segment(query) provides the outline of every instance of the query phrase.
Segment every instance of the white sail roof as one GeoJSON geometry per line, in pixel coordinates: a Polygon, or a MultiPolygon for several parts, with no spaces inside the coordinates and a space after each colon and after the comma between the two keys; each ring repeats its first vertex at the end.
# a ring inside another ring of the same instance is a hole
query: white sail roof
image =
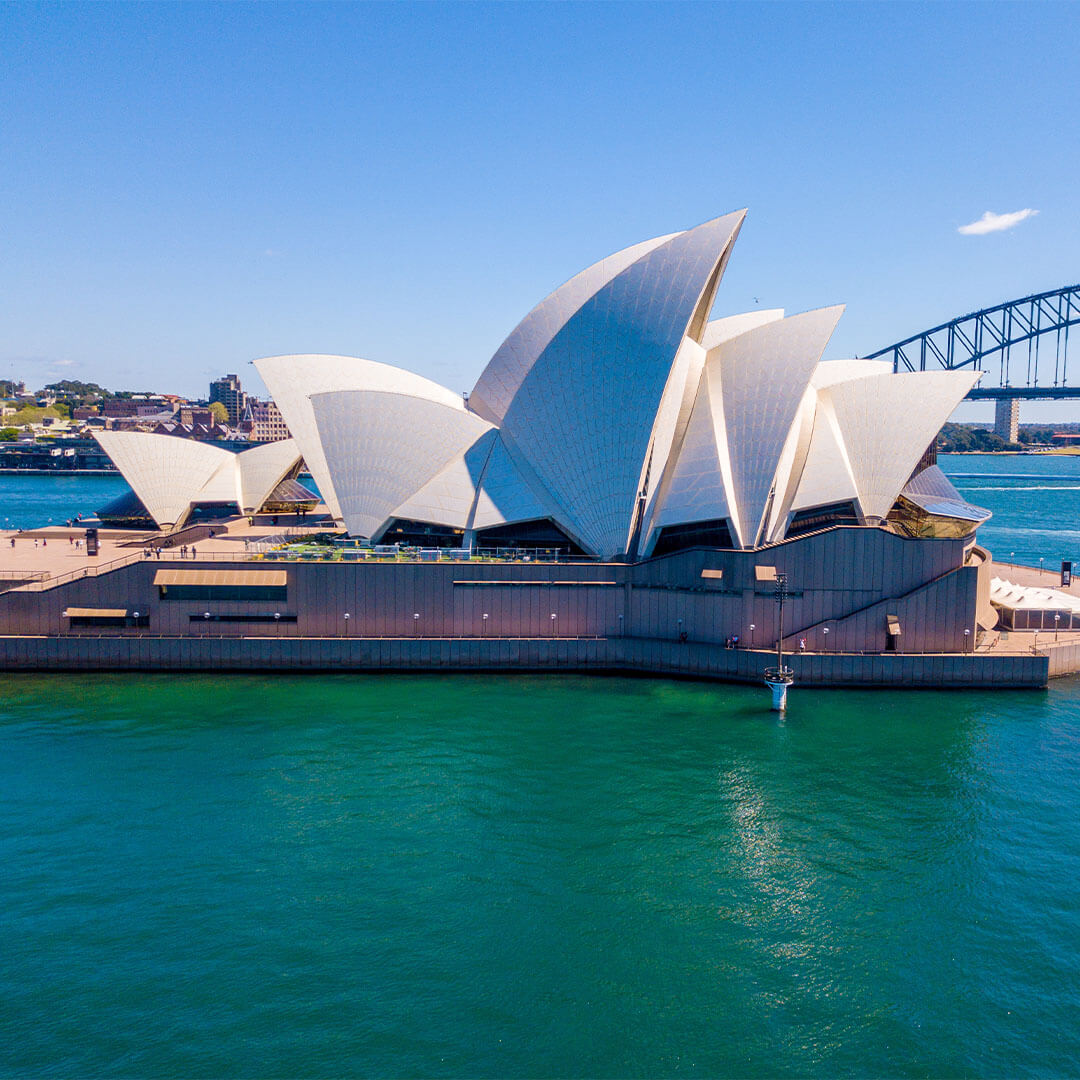
{"type": "Polygon", "coordinates": [[[644,255],[679,234],[669,234],[628,247],[601,260],[567,281],[531,310],[506,339],[486,366],[470,395],[470,406],[481,416],[499,425],[517,390],[537,359],[556,335],[585,302],[625,269],[644,255]]]}
{"type": "Polygon", "coordinates": [[[701,338],[720,274],[745,213],[739,212],[677,235],[640,257],[587,300],[550,341],[519,386],[505,414],[501,430],[512,456],[524,458],[589,548],[606,558],[626,550],[658,411],[682,338],[701,338]]]}
{"type": "Polygon", "coordinates": [[[729,517],[730,512],[720,459],[726,456],[726,446],[722,455],[718,441],[718,432],[723,434],[722,411],[717,426],[713,401],[706,383],[697,395],[685,436],[678,456],[671,470],[671,477],[656,511],[651,531],[642,550],[649,552],[656,531],[667,525],[692,523],[729,517]]]}
{"type": "Polygon", "coordinates": [[[884,519],[922,456],[949,416],[982,374],[966,370],[955,371],[892,373],[853,379],[835,384],[820,392],[831,402],[842,435],[864,515],[869,519],[884,519]]]}
{"type": "Polygon", "coordinates": [[[349,534],[377,539],[397,510],[492,426],[464,408],[459,397],[452,403],[407,393],[373,390],[344,390],[311,395],[313,418],[349,534]]]}
{"type": "Polygon", "coordinates": [[[844,307],[834,306],[770,322],[721,344],[708,354],[706,369],[719,365],[723,392],[723,406],[731,462],[736,530],[744,547],[756,544],[763,528],[771,495],[786,488],[788,476],[776,476],[786,441],[800,411],[809,382],[844,307]]]}
{"type": "Polygon", "coordinates": [[[234,454],[222,448],[194,440],[167,435],[138,432],[94,431],[95,438],[131,487],[159,528],[169,528],[184,523],[193,502],[238,502],[240,496],[234,454]]]}
{"type": "Polygon", "coordinates": [[[332,516],[341,518],[341,506],[332,475],[328,468],[309,399],[311,395],[339,390],[363,389],[395,393],[461,406],[461,396],[421,376],[389,365],[359,358],[333,355],[301,354],[267,357],[255,360],[254,364],[278,407],[332,516]]]}
{"type": "Polygon", "coordinates": [[[298,464],[300,456],[297,444],[293,438],[255,445],[235,455],[235,462],[239,472],[239,486],[241,494],[240,509],[245,512],[257,512],[267,500],[279,483],[289,475],[298,464]]]}
{"type": "Polygon", "coordinates": [[[158,433],[94,431],[95,438],[129,484],[159,528],[170,528],[181,525],[186,519],[194,502],[235,503],[244,512],[257,512],[280,481],[292,471],[299,459],[296,444],[291,440],[262,444],[238,453],[208,443],[158,433]]]}

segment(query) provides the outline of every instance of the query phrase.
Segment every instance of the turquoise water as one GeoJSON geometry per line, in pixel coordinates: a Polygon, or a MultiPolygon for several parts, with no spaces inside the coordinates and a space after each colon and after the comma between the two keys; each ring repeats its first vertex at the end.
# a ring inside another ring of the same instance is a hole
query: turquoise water
{"type": "Polygon", "coordinates": [[[120,475],[71,474],[54,476],[0,472],[0,529],[36,528],[51,525],[61,525],[81,512],[84,518],[94,516],[97,510],[130,489],[120,475]]]}
{"type": "Polygon", "coordinates": [[[995,516],[979,530],[980,542],[991,549],[997,558],[1037,566],[1043,556],[1047,568],[1058,566],[1063,558],[1080,562],[1080,456],[941,455],[939,463],[968,501],[992,510],[995,516]]]}
{"type": "MultiPolygon", "coordinates": [[[[1080,682],[1059,680],[1047,692],[945,693],[794,691],[785,723],[768,712],[764,689],[645,679],[431,676],[162,676],[6,676],[0,687],[0,1075],[15,1077],[634,1076],[1060,1076],[1080,1073],[1080,682]]],[[[1028,458],[947,461],[959,484],[998,514],[993,527],[1020,552],[1069,551],[1071,459],[1031,481],[1028,458]]]]}
{"type": "Polygon", "coordinates": [[[1077,713],[1074,686],[993,695],[795,692],[789,721],[776,722],[758,689],[658,681],[544,677],[99,677],[9,679],[0,710],[0,909],[5,913],[0,965],[0,1063],[10,1076],[520,1076],[1075,1075],[1080,997],[1080,831],[1077,824],[1077,713]]]}

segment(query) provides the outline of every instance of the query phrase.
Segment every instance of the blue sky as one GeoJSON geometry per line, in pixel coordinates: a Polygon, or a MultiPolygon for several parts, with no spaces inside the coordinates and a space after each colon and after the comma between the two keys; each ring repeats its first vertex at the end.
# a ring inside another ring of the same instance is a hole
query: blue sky
{"type": "MultiPolygon", "coordinates": [[[[257,387],[251,357],[286,352],[339,352],[402,365],[463,391],[525,311],[560,282],[612,250],[746,206],[750,213],[719,295],[717,315],[762,304],[797,311],[844,301],[848,308],[826,356],[862,354],[974,308],[1080,280],[1079,10],[1075,5],[498,4],[182,4],[12,5],[0,6],[0,370],[37,384],[68,376],[107,384],[205,395],[207,379],[229,369],[257,387]],[[1008,230],[966,236],[957,230],[985,214],[1038,210],[1008,230]]],[[[1080,419],[1080,403],[1068,403],[1052,415],[1080,419]]]]}

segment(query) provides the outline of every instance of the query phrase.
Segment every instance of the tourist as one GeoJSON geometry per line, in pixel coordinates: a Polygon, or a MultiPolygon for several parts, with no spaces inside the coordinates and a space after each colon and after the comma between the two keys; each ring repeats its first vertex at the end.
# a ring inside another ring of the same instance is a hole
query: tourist
{"type": "Polygon", "coordinates": [[[13,535],[10,539],[10,545],[13,549],[15,546],[15,538],[13,535]]]}
{"type": "Polygon", "coordinates": [[[192,545],[191,550],[191,555],[192,559],[196,559],[196,549],[194,545],[192,545]]]}

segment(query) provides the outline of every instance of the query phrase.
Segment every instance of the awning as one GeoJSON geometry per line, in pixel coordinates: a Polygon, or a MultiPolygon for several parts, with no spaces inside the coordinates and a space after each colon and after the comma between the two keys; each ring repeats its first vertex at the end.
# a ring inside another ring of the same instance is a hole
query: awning
{"type": "Polygon", "coordinates": [[[755,578],[757,582],[775,581],[777,573],[775,566],[761,565],[755,566],[755,578]]]}
{"type": "Polygon", "coordinates": [[[73,618],[126,618],[128,614],[128,609],[104,609],[71,607],[66,609],[62,612],[62,617],[73,618]]]}
{"type": "Polygon", "coordinates": [[[898,617],[894,615],[887,615],[887,628],[889,636],[901,636],[901,629],[898,617]]]}
{"type": "Polygon", "coordinates": [[[154,586],[248,587],[264,587],[268,586],[285,587],[287,583],[287,570],[209,570],[159,569],[155,575],[153,582],[154,586]]]}

